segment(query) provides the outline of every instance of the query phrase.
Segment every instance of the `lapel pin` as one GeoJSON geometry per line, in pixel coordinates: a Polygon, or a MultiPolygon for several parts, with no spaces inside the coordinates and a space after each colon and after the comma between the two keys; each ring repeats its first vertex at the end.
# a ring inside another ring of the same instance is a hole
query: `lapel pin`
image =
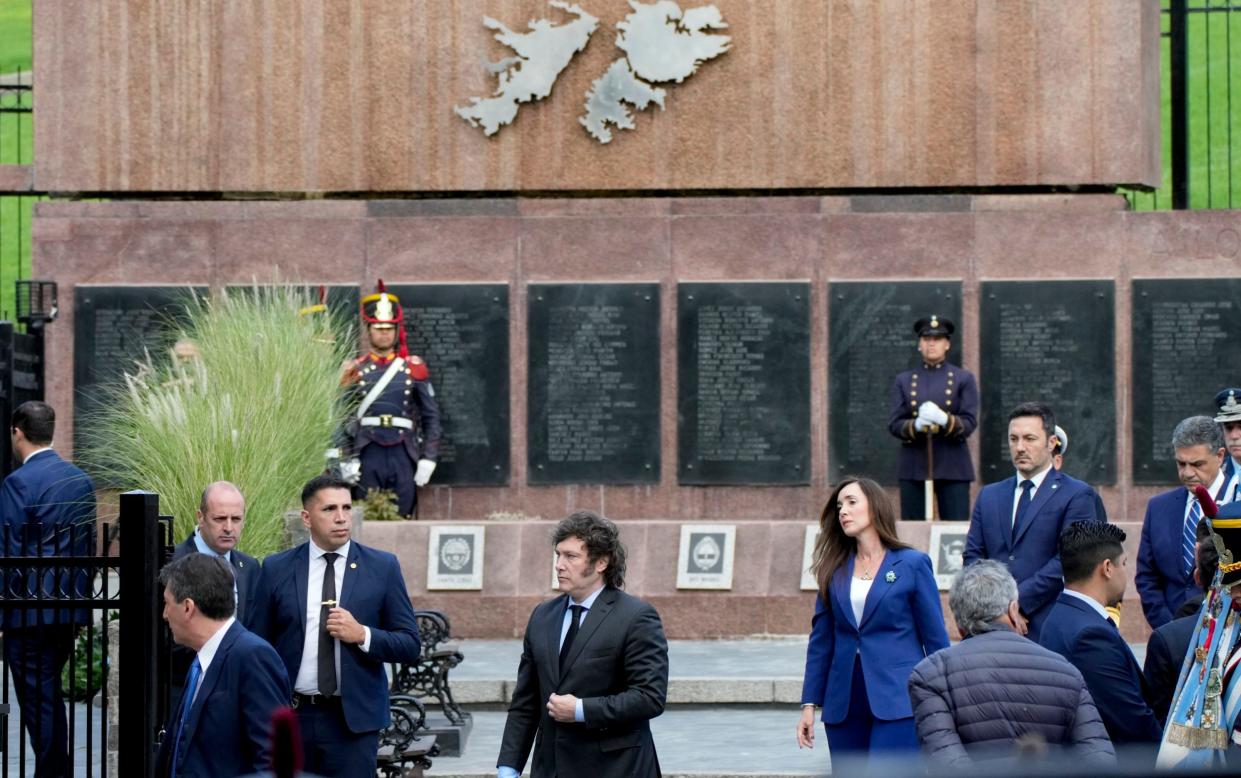
{"type": "Polygon", "coordinates": [[[244,567],[244,561],[240,560],[238,560],[238,567],[240,568],[244,567]]]}
{"type": "Polygon", "coordinates": [[[350,564],[350,568],[352,569],[356,569],[357,567],[357,563],[355,562],[350,564]]]}
{"type": "Polygon", "coordinates": [[[896,581],[896,575],[893,571],[889,571],[885,576],[885,581],[890,584],[896,581]]]}
{"type": "Polygon", "coordinates": [[[1052,484],[1051,486],[1052,490],[1054,490],[1058,488],[1058,484],[1052,484]]]}

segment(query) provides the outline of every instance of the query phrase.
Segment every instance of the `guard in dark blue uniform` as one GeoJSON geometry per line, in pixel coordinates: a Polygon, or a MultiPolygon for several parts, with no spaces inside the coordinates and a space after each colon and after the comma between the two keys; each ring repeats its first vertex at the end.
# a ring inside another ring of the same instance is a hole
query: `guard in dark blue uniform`
{"type": "Polygon", "coordinates": [[[1219,392],[1215,398],[1215,405],[1219,412],[1213,419],[1221,425],[1228,454],[1224,463],[1225,486],[1222,500],[1226,502],[1236,502],[1241,496],[1241,388],[1227,388],[1219,392]]]}
{"type": "Polygon", "coordinates": [[[386,291],[381,280],[378,292],[362,299],[362,317],[367,327],[370,351],[353,362],[343,380],[352,387],[352,413],[349,429],[359,474],[354,499],[364,498],[370,489],[385,489],[395,492],[399,514],[412,518],[416,505],[416,488],[427,485],[435,469],[441,435],[440,413],[426,363],[417,356],[408,354],[400,304],[396,296],[386,291]]]}
{"type": "Polygon", "coordinates": [[[977,425],[979,398],[976,380],[971,372],[946,361],[955,326],[948,320],[933,315],[917,322],[914,327],[922,360],[921,367],[898,374],[891,390],[889,431],[903,443],[898,466],[902,519],[925,519],[924,486],[928,468],[928,438],[932,446],[934,490],[940,519],[967,520],[969,516],[969,486],[976,476],[966,442],[977,425]]]}

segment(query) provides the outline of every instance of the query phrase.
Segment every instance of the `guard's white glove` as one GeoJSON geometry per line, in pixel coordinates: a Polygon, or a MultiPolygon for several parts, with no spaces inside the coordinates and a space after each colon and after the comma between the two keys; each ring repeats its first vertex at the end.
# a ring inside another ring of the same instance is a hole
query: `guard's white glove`
{"type": "Polygon", "coordinates": [[[360,459],[354,457],[341,460],[338,466],[341,479],[350,484],[355,485],[359,483],[361,475],[361,466],[360,459]]]}
{"type": "Polygon", "coordinates": [[[419,459],[414,478],[415,483],[417,487],[423,487],[427,485],[436,467],[436,462],[428,459],[419,459]]]}
{"type": "Polygon", "coordinates": [[[915,419],[914,425],[917,432],[924,432],[934,425],[931,422],[921,416],[920,416],[915,419]]]}
{"type": "Polygon", "coordinates": [[[932,424],[943,426],[947,425],[948,421],[948,414],[938,407],[934,402],[926,401],[919,408],[919,417],[928,421],[932,424]]]}

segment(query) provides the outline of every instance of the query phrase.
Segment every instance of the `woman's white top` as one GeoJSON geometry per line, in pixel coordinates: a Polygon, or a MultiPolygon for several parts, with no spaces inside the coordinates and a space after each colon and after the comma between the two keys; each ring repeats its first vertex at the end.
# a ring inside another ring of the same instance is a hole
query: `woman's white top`
{"type": "Polygon", "coordinates": [[[867,596],[873,583],[873,579],[869,580],[865,580],[855,577],[851,578],[850,597],[851,603],[855,617],[855,622],[860,626],[867,596]]]}

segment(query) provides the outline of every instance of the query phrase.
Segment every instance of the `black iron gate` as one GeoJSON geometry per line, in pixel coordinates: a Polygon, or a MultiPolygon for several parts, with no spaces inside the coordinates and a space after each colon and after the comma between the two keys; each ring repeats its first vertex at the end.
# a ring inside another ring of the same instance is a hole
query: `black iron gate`
{"type": "MultiPolygon", "coordinates": [[[[27,630],[72,629],[76,646],[59,680],[67,701],[68,776],[93,778],[108,776],[150,778],[154,770],[155,737],[168,712],[167,631],[162,624],[162,596],[157,574],[171,551],[171,518],[158,516],[158,495],[146,492],[122,493],[116,522],[49,528],[35,524],[0,527],[5,553],[0,559],[0,605],[8,624],[27,630]],[[56,555],[47,555],[46,548],[56,548],[56,555]]],[[[19,719],[15,685],[29,679],[10,666],[6,647],[4,676],[0,694],[0,723],[4,724],[0,777],[34,775],[35,757],[19,719]]],[[[11,628],[5,638],[11,641],[18,632],[11,628]]]]}

